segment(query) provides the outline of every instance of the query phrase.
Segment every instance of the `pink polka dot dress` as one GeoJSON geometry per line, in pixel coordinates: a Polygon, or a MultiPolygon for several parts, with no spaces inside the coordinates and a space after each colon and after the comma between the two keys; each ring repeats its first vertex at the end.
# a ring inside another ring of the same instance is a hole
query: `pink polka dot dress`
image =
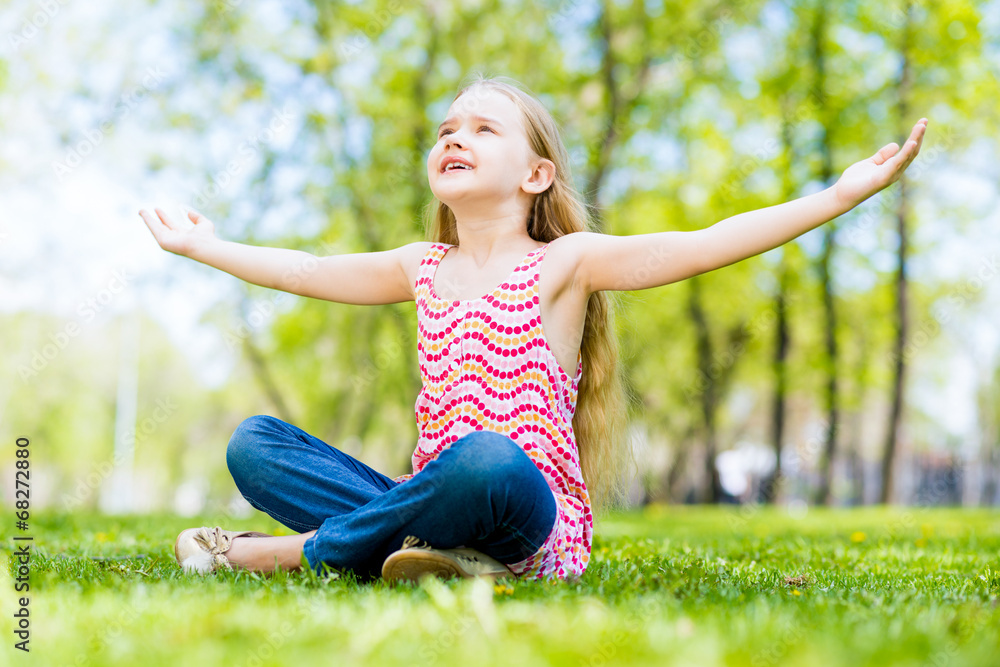
{"type": "Polygon", "coordinates": [[[414,405],[419,437],[412,459],[413,472],[393,479],[405,483],[446,448],[471,431],[490,430],[502,433],[521,446],[543,474],[556,500],[558,518],[552,531],[538,552],[509,568],[521,578],[577,577],[583,574],[590,560],[593,526],[590,498],[583,479],[572,424],[583,366],[580,353],[574,378],[562,370],[542,332],[538,291],[539,268],[549,244],[531,251],[496,289],[480,298],[462,301],[440,299],[432,283],[440,261],[454,244],[434,243],[421,262],[415,284],[418,325],[418,358],[423,385],[414,405]]]}

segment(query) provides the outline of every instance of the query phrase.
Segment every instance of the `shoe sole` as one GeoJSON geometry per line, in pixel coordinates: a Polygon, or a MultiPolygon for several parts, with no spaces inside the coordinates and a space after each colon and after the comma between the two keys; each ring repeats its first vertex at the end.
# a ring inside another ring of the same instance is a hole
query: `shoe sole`
{"type": "Polygon", "coordinates": [[[401,550],[390,555],[383,564],[382,573],[383,579],[391,581],[418,581],[423,576],[432,576],[444,579],[459,578],[475,578],[480,577],[494,580],[512,578],[512,574],[508,572],[486,573],[478,575],[468,573],[449,558],[439,554],[417,550],[401,550]]]}

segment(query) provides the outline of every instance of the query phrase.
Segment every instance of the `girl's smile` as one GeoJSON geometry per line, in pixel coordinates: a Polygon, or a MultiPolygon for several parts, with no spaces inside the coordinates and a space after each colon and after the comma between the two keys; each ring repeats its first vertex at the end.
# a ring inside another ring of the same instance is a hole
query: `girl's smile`
{"type": "Polygon", "coordinates": [[[452,171],[470,171],[475,167],[466,159],[456,155],[448,155],[441,162],[441,172],[446,173],[452,171]]]}
{"type": "Polygon", "coordinates": [[[534,197],[549,184],[544,178],[540,183],[536,167],[540,159],[530,148],[521,111],[509,96],[494,90],[473,88],[454,100],[445,119],[438,128],[437,141],[427,155],[428,182],[433,193],[438,200],[450,208],[461,224],[477,220],[502,218],[522,219],[526,216],[534,197]]]}

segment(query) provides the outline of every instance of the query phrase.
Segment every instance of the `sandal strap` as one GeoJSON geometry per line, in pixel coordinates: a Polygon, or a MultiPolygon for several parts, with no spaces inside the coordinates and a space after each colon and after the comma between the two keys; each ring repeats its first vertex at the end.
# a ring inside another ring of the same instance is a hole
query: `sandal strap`
{"type": "Polygon", "coordinates": [[[224,554],[231,546],[231,539],[221,527],[201,527],[194,534],[192,539],[207,553],[211,556],[216,567],[220,566],[231,570],[232,566],[224,554]]]}
{"type": "Polygon", "coordinates": [[[246,531],[234,532],[225,530],[219,526],[214,527],[200,527],[193,536],[193,540],[207,553],[211,556],[215,564],[230,570],[233,569],[228,559],[224,554],[231,548],[232,540],[240,536],[261,537],[270,537],[270,535],[256,531],[246,531]]]}
{"type": "Polygon", "coordinates": [[[432,549],[431,545],[427,541],[421,540],[415,536],[411,535],[405,537],[402,544],[402,549],[414,548],[419,549],[432,549]]]}

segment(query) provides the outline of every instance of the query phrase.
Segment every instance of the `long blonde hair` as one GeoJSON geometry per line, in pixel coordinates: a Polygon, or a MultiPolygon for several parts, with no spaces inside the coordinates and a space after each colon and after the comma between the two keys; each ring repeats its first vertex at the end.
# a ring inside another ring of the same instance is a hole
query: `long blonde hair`
{"type": "MultiPolygon", "coordinates": [[[[580,459],[580,464],[595,515],[606,510],[624,507],[628,481],[626,477],[629,462],[634,462],[627,436],[628,419],[625,385],[619,360],[619,348],[614,326],[614,315],[618,305],[618,294],[600,291],[590,295],[581,346],[583,366],[574,418],[572,424],[580,459]]],[[[538,157],[549,159],[555,164],[555,177],[550,187],[536,196],[527,218],[527,233],[534,240],[545,243],[570,233],[594,230],[587,207],[573,186],[568,154],[561,140],[554,120],[542,103],[516,81],[506,77],[484,77],[477,73],[474,79],[459,90],[453,101],[474,88],[499,91],[509,97],[521,111],[530,147],[538,157]]],[[[456,218],[448,206],[433,198],[426,210],[430,240],[454,245],[458,243],[456,218]]]]}

